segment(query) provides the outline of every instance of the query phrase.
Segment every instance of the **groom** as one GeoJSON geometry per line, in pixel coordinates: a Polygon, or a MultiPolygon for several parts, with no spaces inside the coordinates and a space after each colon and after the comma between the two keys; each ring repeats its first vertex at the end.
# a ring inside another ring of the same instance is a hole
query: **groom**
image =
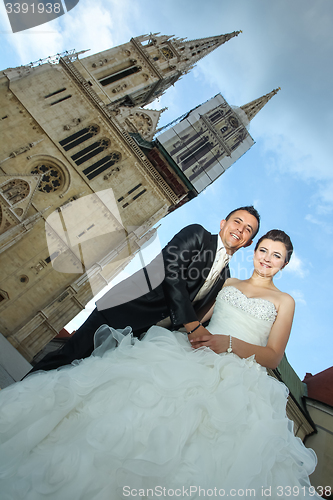
{"type": "MultiPolygon", "coordinates": [[[[220,231],[218,235],[213,235],[197,224],[187,226],[174,236],[162,251],[165,275],[161,284],[133,300],[126,299],[126,292],[130,293],[136,281],[136,274],[112,288],[97,304],[96,308],[81,327],[73,335],[62,348],[45,356],[40,362],[36,364],[32,371],[53,369],[63,365],[70,364],[73,360],[88,357],[93,350],[93,337],[96,330],[104,323],[118,330],[130,325],[134,336],[138,337],[152,326],[156,324],[177,329],[184,326],[191,341],[195,337],[210,334],[199,321],[212,306],[225,281],[230,275],[228,263],[233,254],[240,248],[249,246],[259,229],[260,217],[257,211],[251,205],[233,210],[220,224],[220,231]],[[108,307],[113,302],[118,302],[118,306],[108,307]]],[[[157,257],[144,270],[146,276],[153,276],[155,271],[160,269],[157,257]]]]}

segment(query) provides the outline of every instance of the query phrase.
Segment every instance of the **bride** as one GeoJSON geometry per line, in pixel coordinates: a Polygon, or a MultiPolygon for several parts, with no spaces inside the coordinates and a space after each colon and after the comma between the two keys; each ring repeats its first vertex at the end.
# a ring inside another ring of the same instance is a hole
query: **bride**
{"type": "Polygon", "coordinates": [[[97,347],[91,357],[66,367],[48,372],[37,372],[0,392],[0,488],[2,500],[108,500],[137,497],[145,498],[174,497],[197,499],[201,497],[248,496],[279,498],[289,496],[308,498],[318,497],[308,478],[316,464],[316,455],[293,436],[293,424],[286,416],[285,409],[288,391],[284,384],[268,376],[265,367],[275,368],[281,360],[290,332],[294,310],[294,299],[274,287],[273,278],[288,262],[293,250],[289,237],[282,231],[273,229],[260,239],[255,247],[253,275],[247,280],[228,279],[219,294],[208,326],[209,335],[195,337],[195,331],[189,338],[180,332],[173,332],[157,326],[151,327],[141,341],[133,338],[129,326],[121,332],[103,325],[96,333],[97,347]],[[118,343],[117,349],[111,349],[113,343],[118,343]]]}

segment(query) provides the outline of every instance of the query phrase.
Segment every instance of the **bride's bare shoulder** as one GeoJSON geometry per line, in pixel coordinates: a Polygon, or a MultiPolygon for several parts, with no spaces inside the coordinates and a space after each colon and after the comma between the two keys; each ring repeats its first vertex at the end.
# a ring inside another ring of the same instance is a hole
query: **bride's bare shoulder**
{"type": "Polygon", "coordinates": [[[295,300],[292,296],[287,293],[283,292],[280,292],[282,296],[282,299],[285,303],[290,304],[295,304],[295,300]]]}
{"type": "Polygon", "coordinates": [[[284,308],[293,309],[295,308],[295,301],[293,297],[287,293],[279,290],[277,290],[278,294],[279,306],[284,308]]]}
{"type": "Polygon", "coordinates": [[[240,280],[236,278],[231,277],[227,279],[224,284],[223,287],[230,286],[237,286],[237,284],[242,280],[240,280]]]}

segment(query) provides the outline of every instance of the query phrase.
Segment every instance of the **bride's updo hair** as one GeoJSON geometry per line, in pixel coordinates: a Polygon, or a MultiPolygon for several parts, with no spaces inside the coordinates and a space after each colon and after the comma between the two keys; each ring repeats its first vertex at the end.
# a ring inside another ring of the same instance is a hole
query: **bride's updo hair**
{"type": "Polygon", "coordinates": [[[283,231],[278,229],[274,229],[269,231],[258,240],[255,247],[255,251],[257,250],[261,242],[265,239],[269,239],[269,240],[282,242],[285,246],[287,251],[286,261],[284,262],[289,262],[293,252],[293,246],[289,236],[283,231]]]}

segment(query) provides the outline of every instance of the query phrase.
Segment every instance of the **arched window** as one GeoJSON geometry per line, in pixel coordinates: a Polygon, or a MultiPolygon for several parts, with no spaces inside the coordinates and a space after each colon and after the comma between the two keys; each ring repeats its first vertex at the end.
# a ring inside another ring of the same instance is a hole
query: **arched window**
{"type": "Polygon", "coordinates": [[[56,100],[57,101],[53,101],[52,103],[49,104],[52,106],[64,101],[72,97],[72,95],[68,95],[66,96],[65,96],[56,100]]]}
{"type": "Polygon", "coordinates": [[[83,129],[82,130],[75,133],[59,142],[62,147],[67,151],[73,148],[99,133],[100,129],[97,125],[90,125],[90,126],[83,129]]]}
{"type": "Polygon", "coordinates": [[[116,151],[115,151],[110,154],[111,155],[106,156],[92,165],[86,168],[83,172],[87,177],[90,181],[92,179],[103,172],[111,167],[115,164],[121,161],[121,153],[116,151]]]}
{"type": "Polygon", "coordinates": [[[45,96],[45,100],[46,99],[53,96],[63,92],[67,89],[64,87],[62,88],[60,88],[60,89],[49,94],[45,96]]]}
{"type": "Polygon", "coordinates": [[[72,156],[72,158],[78,166],[95,156],[109,147],[111,143],[109,139],[104,138],[96,142],[95,142],[72,156]]]}
{"type": "Polygon", "coordinates": [[[117,81],[140,71],[142,67],[134,65],[130,67],[117,72],[109,76],[100,79],[99,82],[102,86],[106,86],[111,84],[117,81]]]}
{"type": "Polygon", "coordinates": [[[147,191],[142,184],[143,183],[139,183],[128,191],[127,193],[122,196],[117,200],[119,203],[122,202],[122,208],[126,208],[127,207],[146,192],[147,191]],[[136,192],[133,196],[129,196],[131,195],[136,192]],[[142,186],[142,189],[138,189],[141,188],[142,186]]]}

